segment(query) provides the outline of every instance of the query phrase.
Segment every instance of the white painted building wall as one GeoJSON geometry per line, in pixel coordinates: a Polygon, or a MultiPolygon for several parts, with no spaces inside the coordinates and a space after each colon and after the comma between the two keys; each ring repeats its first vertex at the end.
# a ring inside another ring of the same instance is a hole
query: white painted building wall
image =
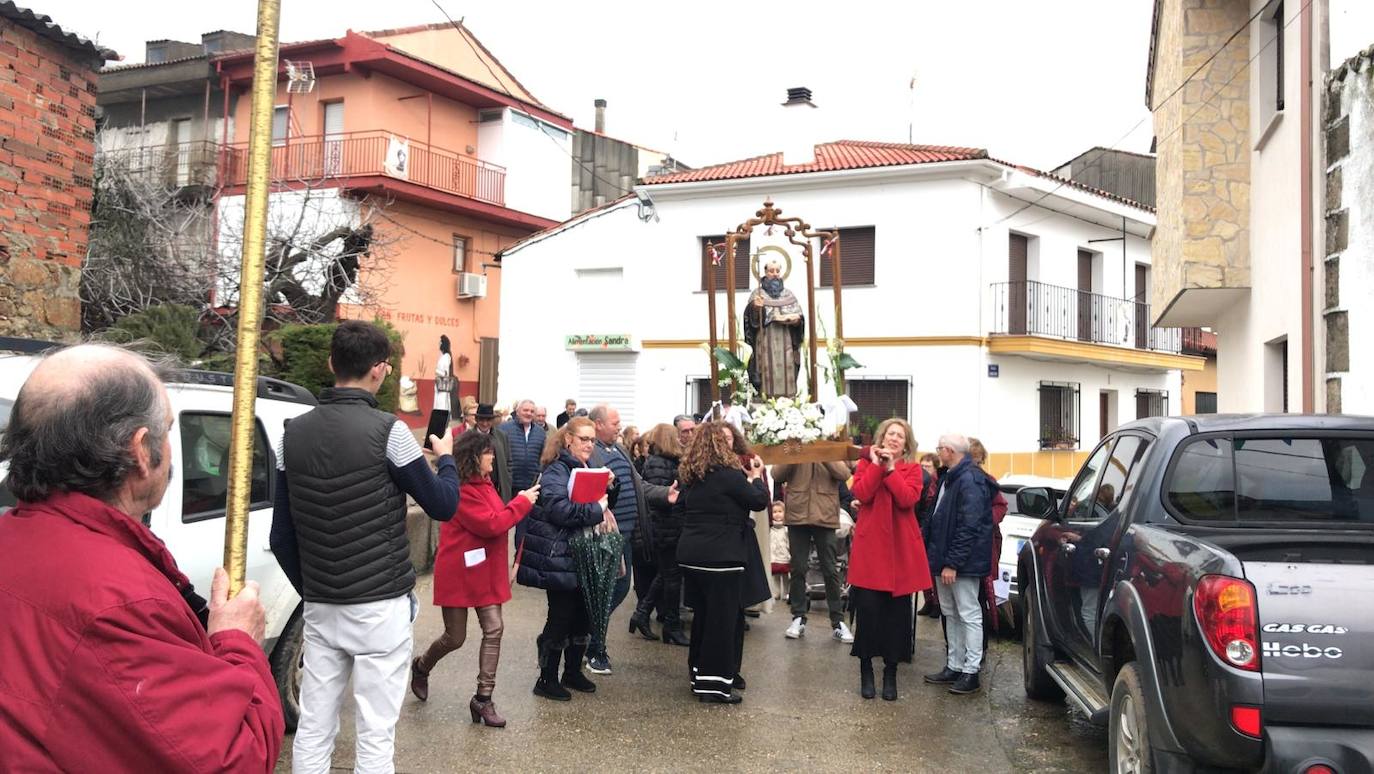
{"type": "Polygon", "coordinates": [[[568,194],[570,170],[571,134],[562,128],[508,108],[502,108],[499,120],[482,120],[478,125],[477,157],[506,168],[505,189],[505,206],[511,209],[559,221],[565,220],[572,214],[568,194]]]}
{"type": "MultiPolygon", "coordinates": [[[[538,236],[503,256],[500,399],[504,403],[527,395],[551,407],[578,395],[578,357],[595,357],[566,350],[563,337],[572,333],[631,334],[636,355],[634,405],[621,411],[642,427],[690,409],[688,380],[709,375],[709,359],[703,349],[645,347],[642,342],[703,340],[707,335],[707,298],[701,290],[700,236],[720,235],[751,216],[769,194],[786,215],[802,217],[817,227],[876,227],[875,286],[846,288],[843,298],[845,337],[982,337],[992,328],[991,284],[1008,278],[1008,229],[1033,235],[1040,256],[1030,278],[1075,288],[1079,247],[1102,251],[1100,284],[1110,296],[1122,294],[1121,242],[1092,245],[1086,240],[1119,236],[1120,230],[1033,207],[997,224],[1032,197],[1012,186],[1009,195],[983,189],[978,180],[997,182],[999,173],[989,161],[909,167],[899,171],[823,174],[744,181],[704,188],[699,184],[648,187],[660,220],[641,223],[634,200],[586,214],[549,234],[538,236]]],[[[864,366],[848,376],[910,379],[912,420],[923,448],[931,449],[940,433],[955,431],[981,436],[996,451],[1032,451],[1038,447],[1038,381],[1080,382],[1082,449],[1098,439],[1098,392],[1115,389],[1117,417],[1135,419],[1135,389],[1168,390],[1170,411],[1177,414],[1181,400],[1179,372],[1148,372],[989,354],[980,345],[932,346],[846,346],[864,366]],[[998,378],[988,378],[988,364],[1000,367],[998,378]]],[[[1126,246],[1128,265],[1151,261],[1145,234],[1154,217],[1134,209],[1126,246]]],[[[1073,191],[1075,213],[1111,221],[1124,206],[1073,191]]],[[[834,333],[831,290],[817,290],[817,318],[834,333]]],[[[794,248],[794,268],[787,284],[806,305],[800,251],[794,248]]],[[[737,291],[737,314],[744,309],[748,288],[737,291]]],[[[1133,296],[1134,271],[1128,267],[1125,292],[1133,296]]],[[[718,296],[719,320],[726,320],[724,292],[718,296]]],[[[757,228],[752,250],[769,239],[757,228]]]]}

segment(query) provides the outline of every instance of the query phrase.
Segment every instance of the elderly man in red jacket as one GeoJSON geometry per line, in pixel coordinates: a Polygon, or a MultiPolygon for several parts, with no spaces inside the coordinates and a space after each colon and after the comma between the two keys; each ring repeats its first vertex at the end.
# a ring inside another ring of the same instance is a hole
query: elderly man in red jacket
{"type": "Polygon", "coordinates": [[[217,570],[207,609],[160,540],[141,523],[141,517],[160,503],[172,473],[169,433],[173,420],[168,396],[153,368],[144,359],[113,347],[84,345],[60,351],[41,362],[19,393],[0,447],[0,460],[10,463],[8,485],[20,504],[0,519],[0,713],[0,771],[269,772],[276,763],[284,731],[283,711],[261,645],[265,618],[252,581],[234,599],[227,599],[228,578],[217,570]]]}

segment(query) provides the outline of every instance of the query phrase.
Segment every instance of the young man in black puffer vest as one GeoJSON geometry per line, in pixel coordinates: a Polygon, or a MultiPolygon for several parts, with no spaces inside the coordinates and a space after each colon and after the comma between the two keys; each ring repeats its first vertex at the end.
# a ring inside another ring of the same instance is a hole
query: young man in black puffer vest
{"type": "Polygon", "coordinates": [[[351,677],[357,708],[356,770],[389,772],[393,766],[395,729],[406,687],[412,648],[412,626],[417,606],[413,590],[415,580],[406,528],[407,494],[432,518],[443,521],[453,518],[458,500],[458,481],[449,434],[428,439],[438,460],[438,475],[433,472],[412,432],[393,415],[379,410],[375,395],[390,372],[391,346],[384,332],[372,324],[347,320],[337,327],[331,343],[330,366],[336,385],[322,391],[318,407],[290,421],[277,455],[278,475],[270,544],[279,563],[304,600],[304,648],[299,721],[293,748],[293,771],[325,773],[329,768],[343,695],[351,677]]]}

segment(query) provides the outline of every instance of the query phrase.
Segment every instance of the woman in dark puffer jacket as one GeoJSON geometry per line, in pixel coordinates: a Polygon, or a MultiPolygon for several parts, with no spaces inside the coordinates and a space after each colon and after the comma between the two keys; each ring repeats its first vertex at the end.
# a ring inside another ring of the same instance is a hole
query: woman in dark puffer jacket
{"type": "MultiPolygon", "coordinates": [[[[657,604],[663,624],[662,639],[665,643],[683,646],[690,644],[682,629],[680,618],[682,575],[676,559],[677,546],[682,527],[682,509],[680,504],[662,507],[649,504],[649,514],[652,526],[653,548],[658,566],[658,574],[650,591],[635,612],[632,625],[642,621],[641,631],[648,630],[648,620],[651,606],[657,604]]],[[[648,453],[644,460],[641,475],[647,483],[668,486],[677,480],[679,462],[683,452],[677,429],[673,425],[664,423],[656,426],[647,433],[648,453]]]]}
{"type": "Polygon", "coordinates": [[[590,526],[607,531],[617,529],[611,510],[619,490],[619,481],[612,484],[610,492],[597,503],[575,504],[568,498],[568,484],[572,469],[587,467],[595,442],[595,429],[591,420],[577,416],[548,437],[541,459],[540,494],[517,545],[518,583],[546,590],[548,610],[545,626],[537,640],[540,675],[533,690],[537,696],[560,701],[571,700],[568,688],[589,694],[597,688],[582,672],[582,659],[588,647],[590,622],[579,585],[569,541],[590,526]],[[561,681],[557,672],[561,657],[564,668],[561,681]]]}

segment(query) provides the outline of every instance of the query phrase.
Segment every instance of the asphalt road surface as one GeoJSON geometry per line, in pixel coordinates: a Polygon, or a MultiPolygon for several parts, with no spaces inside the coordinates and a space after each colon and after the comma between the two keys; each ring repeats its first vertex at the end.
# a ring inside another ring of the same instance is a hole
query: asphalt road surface
{"type": "MultiPolygon", "coordinates": [[[[561,704],[536,697],[529,692],[537,676],[534,641],[546,614],[543,593],[517,586],[513,600],[505,606],[505,631],[495,699],[509,726],[499,730],[471,724],[467,704],[475,688],[478,627],[472,616],[466,645],[440,663],[430,677],[430,700],[423,704],[407,693],[399,724],[395,764],[398,772],[454,772],[485,768],[497,771],[703,771],[1101,772],[1106,770],[1105,736],[1064,705],[1029,701],[1022,692],[1019,642],[995,641],[987,658],[981,693],[962,698],[921,682],[920,674],[939,670],[944,658],[939,622],[921,617],[915,664],[900,667],[898,701],[864,700],[858,695],[858,666],[847,647],[831,638],[822,601],[808,618],[813,623],[804,639],[788,640],[782,635],[791,618],[783,602],[754,620],[746,639],[743,673],[749,682],[742,705],[702,705],[691,696],[685,676],[686,650],[626,634],[631,603],[624,604],[613,616],[609,650],[615,674],[596,677],[598,691],[561,704]]],[[[414,631],[417,653],[441,631],[440,614],[431,604],[431,577],[425,576],[416,590],[423,605],[414,631]]],[[[345,706],[333,759],[334,766],[348,771],[353,766],[353,709],[345,706]]],[[[291,737],[287,737],[278,771],[289,771],[291,737]]]]}

